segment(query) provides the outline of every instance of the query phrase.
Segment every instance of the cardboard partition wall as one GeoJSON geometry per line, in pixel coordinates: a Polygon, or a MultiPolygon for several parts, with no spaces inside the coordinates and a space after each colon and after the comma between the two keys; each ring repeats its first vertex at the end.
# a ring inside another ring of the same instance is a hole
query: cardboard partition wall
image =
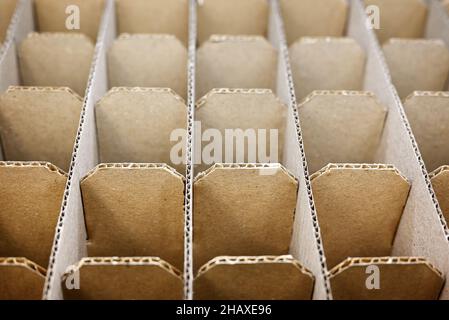
{"type": "Polygon", "coordinates": [[[13,15],[17,6],[17,0],[3,0],[1,1],[0,2],[0,45],[1,43],[2,45],[6,38],[8,29],[13,15]]]}

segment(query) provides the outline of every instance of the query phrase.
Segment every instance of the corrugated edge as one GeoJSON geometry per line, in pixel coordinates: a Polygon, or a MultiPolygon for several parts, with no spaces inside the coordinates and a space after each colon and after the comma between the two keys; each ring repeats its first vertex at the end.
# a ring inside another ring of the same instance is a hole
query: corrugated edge
{"type": "Polygon", "coordinates": [[[419,257],[373,257],[375,258],[367,257],[360,258],[348,258],[341,263],[334,267],[329,273],[329,277],[332,278],[342,273],[346,270],[354,266],[384,265],[408,265],[421,264],[425,265],[435,273],[439,276],[444,279],[444,275],[431,263],[425,258],[419,257]]]}
{"type": "Polygon", "coordinates": [[[195,102],[196,97],[195,84],[196,60],[197,24],[196,0],[189,0],[189,20],[188,31],[189,33],[188,42],[187,85],[187,130],[186,153],[186,176],[185,199],[185,232],[184,243],[185,247],[184,258],[184,299],[189,300],[193,300],[193,257],[192,253],[193,243],[193,204],[194,156],[193,150],[194,124],[195,102]]]}
{"type": "Polygon", "coordinates": [[[105,99],[118,92],[135,93],[165,93],[170,94],[178,101],[185,105],[186,101],[172,89],[171,88],[153,87],[113,87],[97,102],[97,106],[99,104],[105,99]]]}
{"type": "Polygon", "coordinates": [[[65,177],[69,176],[65,172],[56,166],[48,162],[36,161],[29,161],[25,162],[19,161],[0,161],[0,167],[4,167],[23,168],[44,168],[48,170],[50,172],[56,173],[61,176],[65,177]]]}
{"type": "Polygon", "coordinates": [[[445,172],[449,172],[449,165],[445,165],[438,168],[434,171],[429,174],[429,177],[431,180],[438,176],[440,174],[445,172]]]}
{"type": "Polygon", "coordinates": [[[405,105],[409,100],[414,98],[415,97],[440,97],[449,98],[449,91],[415,91],[413,92],[407,96],[403,103],[405,105]]]}
{"type": "Polygon", "coordinates": [[[300,264],[301,263],[290,255],[284,255],[282,256],[237,256],[239,257],[231,256],[220,256],[215,258],[211,260],[200,268],[195,279],[199,278],[201,276],[206,273],[213,268],[218,265],[228,265],[251,264],[291,264],[295,266],[300,272],[314,279],[314,275],[310,271],[300,264]]]}
{"type": "Polygon", "coordinates": [[[83,101],[83,98],[71,89],[68,87],[48,87],[26,86],[9,86],[6,92],[6,93],[10,93],[15,91],[36,92],[65,92],[71,95],[75,98],[81,102],[83,101]]]}
{"type": "Polygon", "coordinates": [[[104,11],[102,16],[93,58],[92,57],[92,62],[88,80],[78,129],[73,150],[71,163],[70,165],[66,187],[64,193],[61,209],[56,228],[55,236],[47,270],[47,275],[44,286],[43,293],[43,299],[48,300],[51,287],[51,283],[50,279],[55,276],[54,269],[55,262],[62,230],[67,212],[67,205],[70,188],[72,183],[73,173],[76,161],[78,157],[79,144],[84,126],[87,103],[91,99],[91,89],[93,80],[97,71],[97,62],[104,46],[103,39],[108,25],[106,22],[108,19],[107,15],[114,11],[110,7],[115,5],[114,0],[108,0],[105,4],[104,11]]]}
{"type": "Polygon", "coordinates": [[[10,258],[0,258],[0,268],[3,267],[14,266],[23,267],[35,273],[36,273],[44,278],[46,277],[46,270],[42,267],[35,263],[25,258],[19,257],[12,257],[10,258]]]}
{"type": "Polygon", "coordinates": [[[317,248],[319,254],[321,266],[321,276],[323,277],[326,294],[328,300],[332,299],[331,285],[326,270],[328,270],[322,242],[321,233],[316,212],[307,162],[304,149],[304,145],[297,106],[297,101],[294,86],[290,60],[284,25],[281,14],[278,0],[272,0],[272,10],[275,10],[276,22],[281,33],[281,37],[280,41],[281,53],[284,57],[290,95],[290,107],[294,110],[292,110],[295,121],[298,142],[300,150],[300,154],[302,161],[302,165],[304,169],[304,174],[307,192],[308,204],[312,217],[313,224],[317,248]]]}

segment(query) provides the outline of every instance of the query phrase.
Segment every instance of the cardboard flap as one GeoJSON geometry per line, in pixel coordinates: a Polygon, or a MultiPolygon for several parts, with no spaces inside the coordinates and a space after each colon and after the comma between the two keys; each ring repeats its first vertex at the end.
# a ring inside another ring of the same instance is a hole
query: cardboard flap
{"type": "Polygon", "coordinates": [[[203,0],[198,5],[198,41],[202,43],[208,40],[211,35],[256,35],[265,36],[268,28],[268,16],[269,8],[268,1],[264,0],[203,0]]]}
{"type": "Polygon", "coordinates": [[[381,258],[349,258],[330,271],[330,281],[332,289],[333,298],[337,300],[435,300],[439,297],[444,281],[442,274],[424,258],[392,257],[383,257],[381,258]],[[378,279],[378,287],[375,287],[376,283],[376,276],[378,279]]]}
{"type": "Polygon", "coordinates": [[[69,87],[83,97],[86,89],[89,73],[94,51],[94,46],[91,40],[83,34],[68,33],[31,33],[22,43],[19,48],[19,57],[23,84],[29,86],[50,86],[57,87],[62,86],[69,87]]]}
{"type": "Polygon", "coordinates": [[[105,5],[105,0],[34,0],[35,12],[36,12],[37,26],[39,32],[76,32],[85,34],[94,42],[96,41],[97,35],[105,5]],[[67,22],[73,23],[73,25],[69,24],[70,28],[75,27],[79,27],[75,24],[73,19],[78,17],[80,20],[79,29],[70,30],[67,26],[67,22]],[[73,11],[72,6],[78,7],[79,11],[73,11]]]}
{"type": "Polygon", "coordinates": [[[449,166],[445,165],[447,166],[443,166],[430,174],[431,180],[433,187],[441,208],[446,219],[449,223],[449,166]]]}
{"type": "Polygon", "coordinates": [[[379,103],[375,96],[371,92],[351,91],[315,91],[306,98],[298,107],[303,135],[305,150],[308,160],[310,172],[315,172],[329,163],[369,163],[373,160],[379,144],[387,111],[385,107],[379,103]]]}
{"type": "Polygon", "coordinates": [[[0,235],[0,257],[25,257],[46,268],[48,263],[61,206],[67,178],[66,174],[54,166],[48,163],[31,162],[27,163],[12,162],[0,162],[0,209],[0,235]]]}
{"type": "Polygon", "coordinates": [[[375,30],[381,44],[392,38],[423,38],[427,17],[427,7],[425,1],[421,0],[364,0],[366,6],[376,6],[379,8],[380,28],[375,30]]]}
{"type": "Polygon", "coordinates": [[[184,238],[184,184],[183,177],[174,170],[165,165],[151,164],[104,164],[98,166],[81,181],[81,187],[88,238],[88,256],[157,256],[167,261],[179,269],[183,270],[184,238]]]}
{"type": "Polygon", "coordinates": [[[19,161],[48,161],[68,172],[83,103],[82,98],[68,88],[36,87],[10,87],[0,98],[0,134],[2,142],[4,156],[6,160],[19,161]]]}
{"type": "Polygon", "coordinates": [[[232,257],[224,256],[213,259],[200,269],[198,274],[194,282],[194,289],[195,299],[200,300],[309,300],[312,296],[314,282],[314,278],[311,272],[306,269],[297,261],[290,256],[268,256],[246,257],[232,257]]]}
{"type": "Polygon", "coordinates": [[[157,87],[170,88],[185,99],[187,95],[187,50],[180,41],[173,35],[124,34],[115,40],[108,53],[109,83],[110,87],[157,87]]]}
{"type": "Polygon", "coordinates": [[[0,300],[39,300],[42,298],[42,294],[46,273],[45,269],[34,263],[24,258],[0,258],[0,300]]]}
{"type": "Polygon", "coordinates": [[[295,90],[298,101],[303,99],[314,90],[362,90],[364,77],[365,63],[365,53],[358,43],[353,38],[303,38],[290,46],[290,55],[292,71],[295,84],[295,90]]]}
{"type": "Polygon", "coordinates": [[[242,256],[240,255],[283,255],[288,253],[291,240],[293,223],[296,205],[298,182],[286,169],[279,164],[258,165],[254,164],[215,164],[213,167],[197,176],[194,183],[194,250],[193,249],[195,271],[214,257],[225,255],[242,256]]]}
{"type": "Polygon", "coordinates": [[[258,88],[271,89],[275,92],[276,86],[277,64],[277,54],[276,50],[265,38],[258,36],[213,36],[199,48],[197,52],[197,89],[199,97],[203,96],[213,89],[218,88],[258,88]]]}
{"type": "Polygon", "coordinates": [[[432,171],[443,165],[449,164],[449,148],[447,148],[449,141],[449,92],[414,92],[404,101],[404,107],[420,150],[428,170],[432,171]]]}
{"type": "Polygon", "coordinates": [[[96,104],[96,119],[101,162],[124,163],[166,163],[175,168],[181,173],[185,173],[185,161],[176,165],[172,163],[170,154],[177,141],[171,141],[171,133],[177,129],[187,129],[187,108],[183,99],[170,89],[144,88],[114,88],[96,104]]]}
{"type": "Polygon", "coordinates": [[[447,11],[449,14],[449,0],[442,0],[441,3],[442,5],[447,11]]]}
{"type": "Polygon", "coordinates": [[[445,89],[445,85],[449,74],[449,51],[442,40],[418,40],[396,39],[391,39],[383,45],[383,49],[393,82],[402,100],[404,99],[415,90],[427,91],[441,91],[445,89]]]}
{"type": "Polygon", "coordinates": [[[5,40],[6,34],[10,24],[10,22],[15,10],[17,2],[17,0],[0,0],[0,44],[5,40]]]}
{"type": "Polygon", "coordinates": [[[127,33],[136,33],[169,34],[175,35],[182,43],[187,46],[188,34],[188,0],[116,0],[117,20],[118,34],[127,33]]]}
{"type": "Polygon", "coordinates": [[[333,267],[348,257],[361,257],[384,256],[390,255],[395,234],[405,205],[407,201],[410,186],[408,182],[395,167],[388,165],[355,165],[345,164],[339,165],[331,164],[311,176],[313,193],[325,251],[328,267],[333,267]]]}
{"type": "Polygon", "coordinates": [[[63,276],[62,283],[64,291],[64,298],[71,300],[181,300],[183,297],[183,279],[181,273],[169,264],[159,258],[147,257],[136,257],[134,258],[84,258],[77,265],[70,267],[68,272],[63,276]],[[69,290],[67,284],[72,285],[77,283],[79,289],[69,290]]]}
{"type": "MultiPolygon", "coordinates": [[[[247,139],[255,138],[251,141],[240,141],[246,137],[244,133],[240,140],[236,133],[230,138],[234,140],[232,158],[225,160],[226,156],[230,157],[226,152],[225,143],[220,144],[222,159],[218,159],[214,162],[240,163],[245,162],[253,163],[282,162],[281,158],[283,153],[285,119],[287,108],[269,89],[214,89],[198,101],[196,107],[196,120],[201,122],[202,136],[208,129],[217,129],[227,142],[226,134],[233,130],[241,130],[245,132],[249,129],[253,130],[253,136],[248,132],[247,139]],[[244,148],[237,148],[237,143],[244,143],[244,148]],[[276,137],[271,134],[276,131],[276,137]]],[[[211,145],[211,141],[203,141],[202,150],[211,145]]],[[[205,163],[198,171],[202,171],[208,168],[212,163],[205,163]]],[[[210,151],[212,160],[214,155],[210,151]]]]}

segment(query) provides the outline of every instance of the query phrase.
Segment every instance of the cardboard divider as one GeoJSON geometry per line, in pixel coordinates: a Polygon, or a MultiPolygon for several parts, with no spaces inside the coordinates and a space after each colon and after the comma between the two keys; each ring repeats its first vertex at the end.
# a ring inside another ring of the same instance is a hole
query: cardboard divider
{"type": "Polygon", "coordinates": [[[437,169],[430,174],[431,182],[440,206],[444,216],[445,216],[446,221],[449,221],[449,166],[445,165],[437,169]]]}
{"type": "Polygon", "coordinates": [[[85,258],[63,275],[63,287],[66,288],[72,285],[78,286],[78,290],[64,290],[65,299],[83,300],[181,300],[183,293],[183,280],[180,272],[161,259],[155,258],[146,258],[133,257],[129,258],[85,258]]]}
{"type": "Polygon", "coordinates": [[[236,257],[222,256],[212,260],[201,268],[194,283],[195,289],[195,298],[201,300],[246,300],[250,299],[263,300],[309,300],[313,291],[314,278],[312,274],[307,270],[297,261],[290,256],[278,256],[236,257]]]}
{"type": "Polygon", "coordinates": [[[0,3],[0,45],[3,43],[6,37],[7,33],[11,20],[12,17],[17,6],[17,0],[1,0],[0,3]]]}

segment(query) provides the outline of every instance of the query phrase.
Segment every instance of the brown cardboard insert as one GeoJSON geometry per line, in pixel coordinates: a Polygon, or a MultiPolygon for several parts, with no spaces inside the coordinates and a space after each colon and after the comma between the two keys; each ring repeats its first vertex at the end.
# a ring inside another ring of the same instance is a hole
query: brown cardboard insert
{"type": "Polygon", "coordinates": [[[155,258],[145,258],[133,257],[131,258],[84,258],[76,265],[69,269],[62,279],[65,299],[83,300],[181,300],[183,296],[183,280],[180,272],[161,259],[155,258]],[[78,285],[79,289],[71,290],[66,289],[71,285],[78,285]]]}
{"type": "Polygon", "coordinates": [[[198,23],[198,40],[200,44],[206,41],[213,35],[255,35],[266,36],[268,27],[268,20],[269,6],[268,1],[264,0],[206,0],[200,2],[197,7],[198,23]]]}
{"type": "Polygon", "coordinates": [[[109,50],[108,55],[109,87],[154,87],[171,88],[178,94],[185,99],[187,95],[187,51],[181,42],[175,36],[171,35],[135,34],[121,34],[114,42],[109,50]]]}
{"type": "Polygon", "coordinates": [[[68,88],[38,87],[10,87],[0,98],[0,134],[4,158],[13,161],[48,161],[68,172],[82,106],[82,98],[68,88]]]}
{"type": "Polygon", "coordinates": [[[31,33],[21,44],[18,50],[22,80],[24,85],[29,86],[62,86],[69,87],[80,95],[84,96],[94,51],[94,44],[87,36],[77,33],[44,33],[40,34],[36,33],[31,33]]]}
{"type": "Polygon", "coordinates": [[[432,173],[430,175],[433,187],[441,208],[446,219],[446,221],[449,221],[449,166],[446,165],[439,168],[432,173]]]}
{"type": "Polygon", "coordinates": [[[197,51],[197,69],[196,73],[197,79],[197,96],[201,97],[208,93],[210,90],[218,88],[238,88],[249,89],[256,88],[271,89],[275,92],[278,60],[278,55],[276,49],[264,38],[260,36],[212,36],[209,40],[202,44],[197,51]]]}
{"type": "Polygon", "coordinates": [[[426,40],[420,39],[416,40],[392,38],[383,45],[384,54],[389,67],[393,83],[397,90],[401,99],[404,99],[414,91],[418,90],[423,91],[441,91],[445,89],[449,74],[449,51],[443,41],[436,39],[426,40]]]}
{"type": "Polygon", "coordinates": [[[313,275],[290,256],[269,256],[247,257],[234,257],[222,256],[214,259],[200,269],[198,274],[194,282],[195,299],[204,300],[309,300],[313,291],[314,278],[313,275]]]}
{"type": "Polygon", "coordinates": [[[171,153],[176,143],[172,137],[174,130],[186,130],[187,124],[187,107],[183,99],[170,89],[158,88],[113,88],[96,104],[96,119],[100,162],[105,163],[165,163],[173,167],[183,175],[185,171],[185,159],[180,163],[172,163],[171,153]]]}
{"type": "Polygon", "coordinates": [[[0,46],[6,38],[6,34],[12,17],[16,8],[17,4],[17,0],[0,0],[0,46]]]}

